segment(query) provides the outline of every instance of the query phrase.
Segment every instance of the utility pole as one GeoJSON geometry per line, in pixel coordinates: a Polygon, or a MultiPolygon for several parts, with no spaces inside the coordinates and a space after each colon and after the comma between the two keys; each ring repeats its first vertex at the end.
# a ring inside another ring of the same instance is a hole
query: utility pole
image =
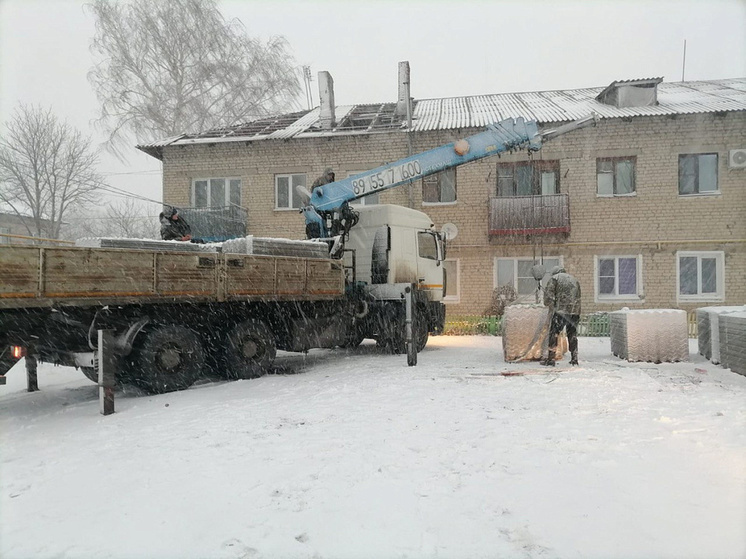
{"type": "Polygon", "coordinates": [[[682,72],[682,80],[680,81],[684,82],[685,80],[685,71],[686,51],[686,38],[684,41],[683,55],[682,72]]]}

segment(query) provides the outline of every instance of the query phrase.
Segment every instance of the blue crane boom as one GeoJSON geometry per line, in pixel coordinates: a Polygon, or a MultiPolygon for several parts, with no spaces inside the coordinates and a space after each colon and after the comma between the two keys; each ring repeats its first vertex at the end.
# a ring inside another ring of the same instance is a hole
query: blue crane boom
{"type": "Polygon", "coordinates": [[[381,166],[369,171],[315,188],[310,195],[310,200],[301,210],[304,215],[309,236],[327,238],[348,230],[353,213],[345,207],[348,202],[379,192],[393,188],[444,170],[486,157],[505,152],[523,149],[538,151],[544,141],[570,131],[595,123],[597,115],[591,115],[556,129],[540,132],[536,121],[527,121],[522,118],[514,119],[510,118],[488,126],[485,131],[451,143],[381,166]],[[347,220],[347,226],[338,223],[347,220]]]}

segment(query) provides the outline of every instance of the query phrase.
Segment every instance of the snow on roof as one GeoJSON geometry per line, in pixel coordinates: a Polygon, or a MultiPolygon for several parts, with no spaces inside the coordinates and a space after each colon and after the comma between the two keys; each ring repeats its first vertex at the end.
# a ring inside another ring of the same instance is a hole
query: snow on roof
{"type": "MultiPolygon", "coordinates": [[[[607,87],[515,93],[505,93],[445,98],[414,100],[412,131],[446,130],[485,126],[503,119],[522,117],[542,123],[558,123],[571,121],[595,112],[602,118],[615,118],[736,111],[746,111],[746,77],[720,80],[658,83],[661,78],[616,81],[607,87]],[[612,86],[647,84],[657,85],[657,105],[619,108],[598,101],[597,97],[612,86]]],[[[338,106],[334,109],[337,116],[335,128],[326,131],[320,126],[319,109],[277,116],[192,135],[181,135],[137,147],[155,158],[162,158],[162,149],[167,146],[188,144],[338,136],[350,134],[366,134],[407,128],[407,120],[395,115],[395,102],[338,106]]]]}

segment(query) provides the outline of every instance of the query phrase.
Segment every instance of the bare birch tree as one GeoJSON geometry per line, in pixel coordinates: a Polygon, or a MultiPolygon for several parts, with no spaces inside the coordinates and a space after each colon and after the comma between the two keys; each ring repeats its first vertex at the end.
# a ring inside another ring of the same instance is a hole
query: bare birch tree
{"type": "Polygon", "coordinates": [[[58,238],[65,215],[75,206],[81,206],[91,202],[96,198],[96,192],[103,184],[102,178],[96,171],[99,156],[91,147],[91,141],[65,122],[60,122],[50,109],[20,105],[6,124],[6,131],[0,138],[0,202],[23,219],[29,234],[42,237],[58,238]]]}
{"type": "Polygon", "coordinates": [[[96,19],[96,32],[91,49],[99,61],[88,74],[101,106],[99,123],[109,136],[108,146],[119,154],[129,132],[139,141],[148,141],[250,120],[296,107],[300,88],[298,72],[284,37],[273,37],[265,43],[248,36],[240,20],[224,20],[214,0],[134,0],[126,3],[107,0],[94,0],[89,6],[96,19]]]}

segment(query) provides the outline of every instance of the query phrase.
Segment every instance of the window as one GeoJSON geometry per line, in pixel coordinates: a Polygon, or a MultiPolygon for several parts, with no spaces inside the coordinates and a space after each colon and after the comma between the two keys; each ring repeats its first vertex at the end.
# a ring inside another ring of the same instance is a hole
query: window
{"type": "Polygon", "coordinates": [[[456,168],[451,168],[423,178],[422,181],[422,191],[423,203],[452,203],[456,202],[456,168]]]}
{"type": "Polygon", "coordinates": [[[460,301],[460,267],[458,259],[448,259],[443,261],[444,279],[445,287],[443,297],[443,303],[456,303],[460,301]]]}
{"type": "Polygon", "coordinates": [[[232,205],[241,206],[241,178],[210,178],[208,179],[194,179],[192,183],[191,202],[191,206],[199,208],[204,208],[208,207],[213,208],[230,206],[232,205]]]}
{"type": "Polygon", "coordinates": [[[503,197],[516,196],[549,195],[559,193],[559,161],[545,161],[541,160],[516,163],[497,163],[497,196],[503,197]]]}
{"type": "Polygon", "coordinates": [[[301,197],[298,193],[296,187],[306,187],[306,174],[281,174],[275,176],[275,187],[276,203],[275,208],[279,210],[296,209],[302,207],[301,197]]]}
{"type": "Polygon", "coordinates": [[[419,257],[434,260],[438,260],[438,248],[434,233],[421,231],[422,232],[418,232],[418,251],[419,257]]]}
{"type": "Polygon", "coordinates": [[[709,252],[677,252],[677,279],[678,287],[677,292],[679,301],[694,301],[709,300],[718,301],[724,299],[724,253],[720,251],[713,251],[709,252]]]}
{"type": "MultiPolygon", "coordinates": [[[[519,297],[535,295],[537,287],[537,281],[533,278],[532,269],[535,265],[540,264],[540,260],[535,260],[532,258],[496,258],[495,262],[494,283],[495,287],[501,287],[507,285],[514,288],[519,297]]],[[[551,270],[556,266],[561,265],[561,257],[553,257],[551,258],[544,258],[543,262],[546,272],[542,280],[542,285],[546,285],[547,281],[551,276],[551,270]]]]}
{"type": "Polygon", "coordinates": [[[701,194],[718,193],[718,155],[715,153],[707,154],[679,155],[679,195],[701,194]]]}
{"type": "Polygon", "coordinates": [[[597,300],[620,300],[639,301],[642,291],[641,286],[641,264],[642,260],[641,256],[598,256],[596,260],[596,290],[597,300]]]}
{"type": "MultiPolygon", "coordinates": [[[[380,194],[379,192],[375,192],[362,198],[357,199],[350,202],[350,205],[358,205],[358,206],[379,204],[380,202],[379,196],[380,194]]],[[[367,171],[352,171],[347,174],[348,179],[349,178],[363,173],[367,171]]]]}
{"type": "Polygon", "coordinates": [[[625,196],[634,195],[636,191],[635,177],[636,157],[629,157],[627,158],[601,158],[597,159],[597,192],[598,196],[625,196]]]}

